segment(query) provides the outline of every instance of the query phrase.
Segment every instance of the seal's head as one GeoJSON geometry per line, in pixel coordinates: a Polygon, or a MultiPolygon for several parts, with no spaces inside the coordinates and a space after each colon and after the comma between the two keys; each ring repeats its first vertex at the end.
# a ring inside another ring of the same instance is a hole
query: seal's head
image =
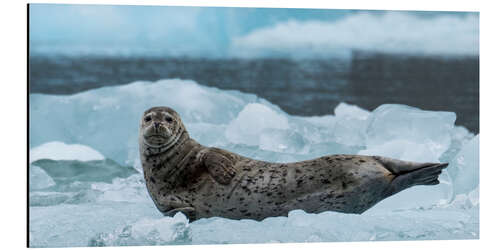
{"type": "Polygon", "coordinates": [[[179,115],[172,109],[168,107],[154,107],[145,111],[141,119],[140,132],[140,136],[143,143],[150,147],[157,148],[168,146],[174,144],[179,138],[182,133],[186,131],[179,115]]]}

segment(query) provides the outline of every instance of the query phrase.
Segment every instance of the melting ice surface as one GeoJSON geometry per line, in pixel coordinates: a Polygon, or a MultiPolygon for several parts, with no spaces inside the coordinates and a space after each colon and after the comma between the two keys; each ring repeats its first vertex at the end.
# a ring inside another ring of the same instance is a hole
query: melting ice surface
{"type": "Polygon", "coordinates": [[[244,243],[361,241],[380,240],[474,239],[479,238],[479,137],[454,124],[456,118],[454,113],[426,111],[402,105],[382,105],[372,112],[344,103],[332,108],[332,114],[319,117],[290,116],[271,103],[254,95],[206,87],[191,81],[173,79],[154,82],[137,82],[121,86],[96,89],[69,96],[30,94],[30,136],[29,241],[31,247],[63,247],[88,246],[244,243]],[[144,110],[156,105],[170,106],[180,113],[192,137],[207,146],[216,146],[250,157],[269,161],[286,162],[310,159],[329,154],[354,154],[379,155],[414,161],[450,162],[448,169],[440,176],[441,184],[434,186],[417,186],[388,198],[361,215],[326,212],[319,214],[308,214],[300,210],[291,211],[287,217],[268,218],[262,221],[211,218],[189,223],[183,214],[165,218],[158,212],[148,194],[142,176],[137,144],[139,120],[144,110]]]}

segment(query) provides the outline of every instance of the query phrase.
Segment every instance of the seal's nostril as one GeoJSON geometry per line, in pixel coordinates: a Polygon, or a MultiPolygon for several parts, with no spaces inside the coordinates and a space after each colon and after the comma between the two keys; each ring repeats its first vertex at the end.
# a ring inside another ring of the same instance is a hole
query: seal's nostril
{"type": "Polygon", "coordinates": [[[154,127],[157,129],[159,127],[160,123],[158,122],[154,122],[154,127]]]}

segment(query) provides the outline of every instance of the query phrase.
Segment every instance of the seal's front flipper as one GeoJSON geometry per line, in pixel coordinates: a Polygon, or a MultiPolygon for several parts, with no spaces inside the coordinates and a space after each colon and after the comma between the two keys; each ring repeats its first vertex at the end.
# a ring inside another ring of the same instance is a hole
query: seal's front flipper
{"type": "Polygon", "coordinates": [[[400,172],[392,181],[390,185],[389,192],[391,195],[399,192],[412,186],[419,185],[435,185],[439,184],[438,178],[444,168],[448,167],[448,163],[426,163],[424,167],[417,168],[414,170],[407,172],[400,172]]]}
{"type": "Polygon", "coordinates": [[[191,222],[197,219],[196,216],[196,210],[192,207],[182,207],[184,208],[179,208],[173,209],[163,213],[166,216],[170,216],[170,217],[174,216],[177,212],[180,212],[184,214],[189,220],[189,222],[191,222]]]}
{"type": "Polygon", "coordinates": [[[211,176],[219,183],[225,185],[229,184],[234,176],[235,176],[236,172],[233,166],[233,162],[226,156],[222,150],[213,148],[210,148],[204,155],[203,162],[211,176]]]}

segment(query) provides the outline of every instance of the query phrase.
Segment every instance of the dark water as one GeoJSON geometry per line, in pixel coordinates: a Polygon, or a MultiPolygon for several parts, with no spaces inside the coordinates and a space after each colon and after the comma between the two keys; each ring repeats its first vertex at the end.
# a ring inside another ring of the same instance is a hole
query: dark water
{"type": "Polygon", "coordinates": [[[254,93],[278,105],[289,114],[306,116],[332,114],[335,107],[339,102],[347,102],[371,110],[385,103],[396,103],[405,104],[428,110],[452,111],[457,113],[457,124],[464,126],[477,134],[479,130],[479,57],[468,57],[450,58],[375,54],[355,52],[350,60],[331,59],[305,60],[279,59],[211,59],[189,58],[135,58],[113,57],[56,57],[42,56],[30,57],[29,63],[30,93],[71,94],[90,89],[106,86],[125,84],[138,80],[148,80],[153,81],[166,78],[192,79],[200,84],[226,89],[235,89],[245,92],[254,93]]]}

